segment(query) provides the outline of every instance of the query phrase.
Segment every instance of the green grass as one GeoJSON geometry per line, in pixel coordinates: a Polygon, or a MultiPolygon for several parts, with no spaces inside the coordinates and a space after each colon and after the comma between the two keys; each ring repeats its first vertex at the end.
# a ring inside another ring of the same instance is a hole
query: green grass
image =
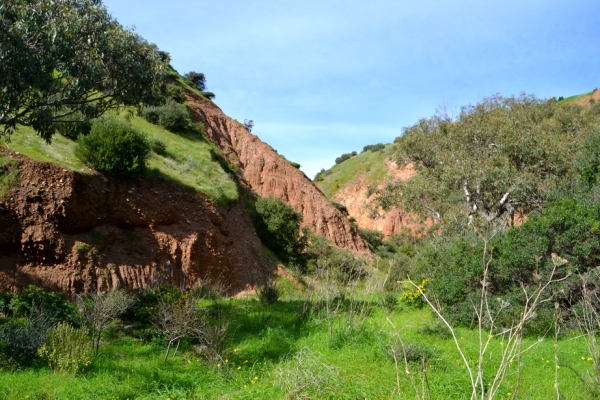
{"type": "MultiPolygon", "coordinates": [[[[172,133],[159,126],[150,123],[137,116],[131,118],[132,125],[146,133],[149,138],[161,139],[166,145],[166,151],[164,155],[151,154],[148,160],[148,170],[147,175],[164,177],[179,184],[190,187],[202,193],[211,199],[222,204],[238,200],[237,185],[235,181],[213,157],[211,152],[221,152],[214,144],[194,133],[184,134],[178,134],[172,133]]],[[[56,164],[83,173],[92,173],[85,165],[72,154],[76,143],[59,134],[55,134],[51,144],[45,143],[31,128],[19,126],[17,132],[10,137],[10,143],[4,138],[0,139],[0,145],[7,148],[20,153],[34,160],[56,164]]],[[[126,116],[124,111],[121,116],[126,116]]]]}
{"type": "Polygon", "coordinates": [[[348,184],[357,180],[361,175],[364,176],[368,184],[376,184],[383,180],[387,174],[388,168],[385,162],[393,154],[394,144],[389,144],[382,150],[373,152],[367,151],[359,154],[339,164],[334,165],[331,169],[332,173],[326,176],[323,181],[315,182],[323,192],[327,198],[331,199],[339,190],[348,184]]]}
{"type": "MultiPolygon", "coordinates": [[[[0,397],[8,399],[77,399],[84,398],[107,399],[284,399],[289,388],[281,384],[282,377],[296,376],[299,383],[310,382],[318,377],[328,376],[319,389],[308,384],[305,394],[310,398],[351,399],[397,399],[396,369],[388,350],[396,334],[389,321],[392,321],[405,344],[417,343],[428,352],[427,373],[432,399],[469,399],[470,386],[466,370],[451,340],[441,335],[423,333],[423,328],[433,322],[430,311],[399,306],[391,315],[386,313],[380,303],[381,293],[360,296],[362,302],[373,310],[369,317],[348,326],[348,312],[339,313],[333,320],[333,336],[329,331],[324,315],[315,311],[309,318],[299,318],[304,304],[304,293],[281,281],[282,300],[272,305],[264,304],[253,298],[211,301],[203,300],[201,305],[215,308],[232,317],[233,323],[222,362],[210,366],[193,352],[189,345],[183,345],[178,355],[163,363],[165,344],[140,342],[121,332],[114,331],[106,335],[100,353],[87,373],[77,376],[54,374],[44,367],[0,372],[0,397]],[[292,357],[300,353],[307,356],[292,357]],[[304,375],[293,374],[300,370],[304,375]]],[[[538,344],[521,358],[521,381],[518,399],[542,399],[555,398],[554,379],[554,356],[558,355],[560,362],[558,381],[562,397],[572,399],[590,398],[586,388],[571,369],[583,376],[594,371],[583,337],[569,334],[560,339],[556,348],[552,339],[527,338],[524,345],[538,344]]],[[[458,328],[457,335],[470,363],[474,365],[477,353],[477,331],[458,328]]],[[[494,338],[485,361],[485,379],[491,380],[502,348],[502,338],[494,338]]],[[[401,365],[399,371],[400,389],[405,399],[415,398],[414,390],[401,365]]],[[[497,398],[508,398],[516,383],[516,364],[514,364],[497,398]]],[[[418,382],[420,363],[411,363],[410,367],[418,382]]],[[[317,303],[312,302],[313,310],[317,310],[317,303]]]]}
{"type": "Polygon", "coordinates": [[[583,94],[576,95],[565,98],[559,102],[564,104],[568,103],[571,103],[579,100],[587,96],[591,96],[594,92],[595,91],[593,91],[583,94]]]}

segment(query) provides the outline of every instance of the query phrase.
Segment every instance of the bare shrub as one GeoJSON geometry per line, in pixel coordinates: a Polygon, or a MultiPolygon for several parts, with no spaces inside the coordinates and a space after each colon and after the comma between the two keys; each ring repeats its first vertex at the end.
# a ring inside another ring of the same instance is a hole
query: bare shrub
{"type": "Polygon", "coordinates": [[[132,298],[120,290],[115,290],[107,293],[93,294],[84,297],[82,296],[78,297],[78,305],[83,323],[90,331],[92,335],[92,346],[97,356],[100,342],[102,332],[109,326],[110,322],[118,316],[128,308],[133,300],[132,298]]]}
{"type": "Polygon", "coordinates": [[[318,355],[307,347],[303,347],[296,353],[276,372],[281,389],[286,395],[286,399],[304,399],[312,396],[315,398],[323,398],[336,393],[340,378],[337,369],[333,366],[328,366],[320,361],[318,355]]]}
{"type": "Polygon", "coordinates": [[[203,316],[196,306],[197,299],[192,296],[187,296],[172,302],[166,302],[162,299],[157,310],[155,325],[165,336],[168,343],[164,359],[165,364],[173,344],[177,343],[173,356],[176,355],[181,339],[185,337],[191,337],[204,328],[205,324],[203,316]]]}

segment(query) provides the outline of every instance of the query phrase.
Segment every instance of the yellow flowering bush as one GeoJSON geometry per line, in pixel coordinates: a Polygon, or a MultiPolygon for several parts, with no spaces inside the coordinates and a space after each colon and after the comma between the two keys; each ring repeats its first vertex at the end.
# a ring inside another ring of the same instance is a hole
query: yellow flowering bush
{"type": "Polygon", "coordinates": [[[425,303],[422,296],[422,293],[425,292],[427,283],[431,280],[425,278],[418,286],[418,288],[414,288],[409,290],[405,290],[400,297],[400,301],[411,307],[419,308],[419,309],[423,307],[425,303]]]}
{"type": "Polygon", "coordinates": [[[60,371],[72,374],[76,374],[84,371],[91,363],[93,359],[93,351],[88,333],[85,328],[75,328],[64,322],[59,323],[50,330],[47,340],[38,350],[39,356],[47,362],[50,367],[55,371],[60,371]]]}

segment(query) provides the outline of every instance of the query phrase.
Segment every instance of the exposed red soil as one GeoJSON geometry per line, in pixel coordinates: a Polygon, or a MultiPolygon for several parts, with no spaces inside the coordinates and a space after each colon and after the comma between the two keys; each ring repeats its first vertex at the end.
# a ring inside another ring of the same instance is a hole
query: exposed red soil
{"type": "Polygon", "coordinates": [[[222,281],[232,294],[265,281],[269,273],[274,269],[240,204],[224,207],[217,206],[192,190],[164,180],[147,178],[121,182],[107,179],[98,174],[84,175],[51,164],[35,162],[12,153],[6,153],[19,160],[19,183],[0,204],[0,291],[17,290],[31,283],[51,289],[74,293],[122,288],[136,290],[164,283],[170,283],[182,288],[190,288],[205,279],[222,281]]]}
{"type": "Polygon", "coordinates": [[[598,89],[590,95],[583,97],[583,98],[576,101],[574,103],[579,105],[584,106],[590,103],[591,98],[595,101],[599,101],[600,99],[600,89],[598,89]]]}
{"type": "MultiPolygon", "coordinates": [[[[411,232],[416,234],[422,228],[430,225],[434,222],[430,220],[423,221],[416,215],[399,208],[394,209],[386,212],[381,209],[378,210],[376,219],[371,217],[371,212],[367,205],[374,199],[374,194],[368,195],[368,188],[369,184],[366,180],[364,176],[360,176],[357,180],[340,189],[335,195],[333,200],[342,204],[347,207],[349,216],[354,218],[359,227],[366,229],[381,231],[386,239],[392,235],[407,231],[411,232]]],[[[401,168],[394,162],[390,160],[385,160],[388,167],[387,179],[379,183],[377,187],[379,189],[383,188],[389,179],[401,182],[405,182],[416,174],[412,163],[401,168]]]]}
{"type": "Polygon", "coordinates": [[[208,100],[188,94],[188,104],[192,107],[194,120],[203,122],[206,126],[208,137],[223,150],[228,162],[236,166],[238,174],[246,185],[262,197],[273,197],[281,199],[303,215],[303,224],[313,232],[330,239],[332,243],[339,247],[348,249],[356,254],[369,254],[368,246],[345,216],[327,200],[322,193],[304,173],[291,165],[266,144],[253,135],[238,122],[225,115],[218,107],[208,100]]]}

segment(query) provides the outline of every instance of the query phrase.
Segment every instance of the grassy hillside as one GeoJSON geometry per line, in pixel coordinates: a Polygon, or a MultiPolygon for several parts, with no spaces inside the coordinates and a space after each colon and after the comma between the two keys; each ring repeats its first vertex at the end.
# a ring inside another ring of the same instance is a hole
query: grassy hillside
{"type": "MultiPolygon", "coordinates": [[[[152,124],[139,117],[135,116],[130,119],[132,126],[146,133],[149,139],[158,139],[166,144],[166,152],[163,156],[152,152],[148,160],[147,175],[165,177],[173,181],[192,188],[204,194],[214,201],[224,202],[237,200],[238,196],[236,183],[217,161],[213,160],[211,152],[221,152],[218,148],[206,139],[196,134],[179,134],[173,133],[157,125],[152,124]]],[[[84,173],[93,172],[72,154],[76,143],[59,134],[55,134],[51,144],[47,144],[34,132],[32,128],[20,126],[15,134],[10,137],[10,141],[5,138],[0,139],[0,145],[22,154],[36,161],[48,162],[59,165],[84,173]]],[[[118,117],[125,118],[127,112],[123,111],[118,117]]]]}
{"type": "Polygon", "coordinates": [[[314,179],[317,185],[330,200],[339,189],[350,183],[355,182],[360,176],[364,176],[368,184],[376,184],[386,177],[388,169],[385,160],[390,158],[394,152],[394,144],[387,144],[384,149],[376,151],[365,151],[340,163],[335,165],[325,172],[319,174],[324,178],[321,180],[314,179]]]}

